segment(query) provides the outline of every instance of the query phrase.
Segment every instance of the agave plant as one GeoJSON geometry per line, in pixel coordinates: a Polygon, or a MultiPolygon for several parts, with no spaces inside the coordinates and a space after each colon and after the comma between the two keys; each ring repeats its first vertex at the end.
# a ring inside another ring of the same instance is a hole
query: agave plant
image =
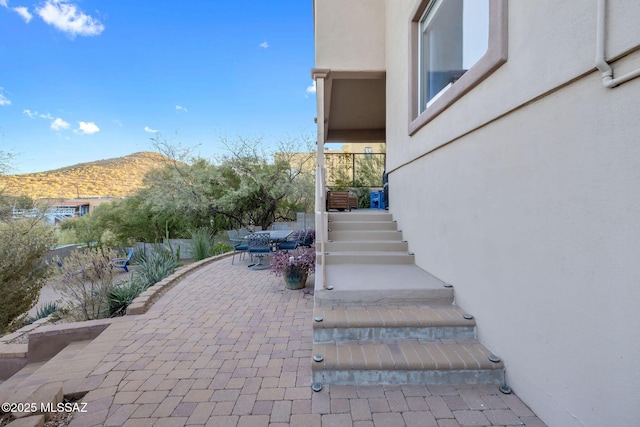
{"type": "Polygon", "coordinates": [[[26,323],[30,324],[36,321],[47,317],[57,311],[61,308],[55,301],[51,301],[43,304],[41,306],[37,307],[35,316],[29,316],[26,323]]]}

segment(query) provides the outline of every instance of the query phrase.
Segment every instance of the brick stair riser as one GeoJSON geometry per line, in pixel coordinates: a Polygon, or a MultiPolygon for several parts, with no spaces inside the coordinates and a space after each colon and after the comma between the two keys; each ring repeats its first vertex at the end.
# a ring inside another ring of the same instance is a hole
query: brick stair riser
{"type": "Polygon", "coordinates": [[[504,369],[484,370],[422,370],[418,371],[410,370],[320,370],[312,365],[313,382],[318,382],[323,384],[346,385],[376,385],[385,384],[394,385],[413,384],[417,385],[432,384],[504,384],[504,369]]]}
{"type": "Polygon", "coordinates": [[[332,242],[328,242],[325,246],[325,250],[329,252],[352,251],[360,251],[364,252],[379,251],[389,251],[408,252],[408,243],[399,241],[334,241],[332,242]]]}
{"type": "Polygon", "coordinates": [[[337,230],[328,232],[328,240],[333,241],[359,241],[363,242],[370,241],[402,241],[403,239],[401,231],[385,230],[380,231],[354,230],[337,230]]]}
{"type": "Polygon", "coordinates": [[[328,229],[332,231],[347,230],[377,231],[381,231],[385,230],[392,231],[397,231],[397,224],[394,222],[344,222],[330,222],[328,225],[328,229]]]}
{"type": "Polygon", "coordinates": [[[409,339],[435,340],[446,339],[475,339],[476,335],[476,329],[472,326],[435,326],[433,327],[409,327],[387,328],[322,328],[314,327],[314,342],[318,343],[323,342],[366,340],[386,340],[409,339]]]}
{"type": "MultiPolygon", "coordinates": [[[[415,264],[414,255],[405,254],[397,255],[390,253],[376,254],[378,253],[360,254],[348,254],[337,252],[335,253],[329,253],[325,255],[325,258],[327,265],[334,264],[353,264],[368,265],[372,264],[379,265],[386,264],[401,265],[415,264]]],[[[321,259],[317,262],[321,264],[321,259]]]]}

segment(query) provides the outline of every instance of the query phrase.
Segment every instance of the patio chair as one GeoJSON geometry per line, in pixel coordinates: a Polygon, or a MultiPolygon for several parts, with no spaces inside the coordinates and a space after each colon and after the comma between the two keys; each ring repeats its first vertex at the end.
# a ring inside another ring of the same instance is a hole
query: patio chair
{"type": "Polygon", "coordinates": [[[127,266],[130,262],[134,252],[134,248],[129,248],[127,254],[128,255],[124,258],[115,258],[111,260],[111,265],[114,267],[122,268],[127,272],[129,271],[127,266]]]}
{"type": "Polygon", "coordinates": [[[239,256],[241,260],[248,249],[248,244],[243,238],[238,230],[227,230],[227,233],[232,246],[233,246],[234,250],[232,257],[232,265],[234,262],[235,254],[240,252],[239,256]]]}
{"type": "Polygon", "coordinates": [[[301,243],[301,238],[303,238],[306,233],[305,231],[301,231],[297,232],[294,232],[287,240],[283,242],[279,242],[277,245],[277,249],[286,252],[290,250],[297,250],[297,249],[301,243]]]}
{"type": "Polygon", "coordinates": [[[247,236],[248,242],[248,252],[251,256],[252,260],[257,257],[259,262],[252,264],[248,266],[253,269],[265,269],[269,267],[268,265],[262,263],[262,259],[263,257],[271,254],[271,240],[269,232],[257,232],[247,236]]]}
{"type": "Polygon", "coordinates": [[[299,246],[307,247],[311,247],[313,245],[315,233],[313,229],[308,229],[304,231],[304,235],[299,239],[299,246]]]}

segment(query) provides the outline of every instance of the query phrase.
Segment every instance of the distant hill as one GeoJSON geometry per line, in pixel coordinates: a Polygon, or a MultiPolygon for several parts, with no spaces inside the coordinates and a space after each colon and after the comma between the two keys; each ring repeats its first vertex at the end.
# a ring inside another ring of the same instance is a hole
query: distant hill
{"type": "Polygon", "coordinates": [[[160,168],[164,166],[167,158],[160,154],[152,152],[139,152],[127,156],[78,164],[50,171],[26,174],[8,175],[0,175],[0,188],[7,194],[16,196],[27,195],[33,199],[48,198],[60,198],[111,197],[122,197],[130,194],[142,186],[142,180],[146,173],[155,168],[160,168]]]}

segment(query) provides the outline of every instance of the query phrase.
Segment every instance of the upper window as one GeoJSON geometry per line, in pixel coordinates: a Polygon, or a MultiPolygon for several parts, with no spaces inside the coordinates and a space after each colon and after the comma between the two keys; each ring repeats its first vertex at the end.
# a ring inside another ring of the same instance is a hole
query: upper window
{"type": "Polygon", "coordinates": [[[420,59],[420,68],[419,81],[420,99],[419,112],[423,111],[445,91],[449,88],[486,53],[488,44],[489,12],[489,0],[436,0],[430,4],[420,21],[419,55],[420,59]]]}
{"type": "Polygon", "coordinates": [[[483,80],[507,60],[507,0],[419,0],[416,6],[411,23],[411,76],[410,93],[411,105],[410,134],[412,134],[483,80]]]}

